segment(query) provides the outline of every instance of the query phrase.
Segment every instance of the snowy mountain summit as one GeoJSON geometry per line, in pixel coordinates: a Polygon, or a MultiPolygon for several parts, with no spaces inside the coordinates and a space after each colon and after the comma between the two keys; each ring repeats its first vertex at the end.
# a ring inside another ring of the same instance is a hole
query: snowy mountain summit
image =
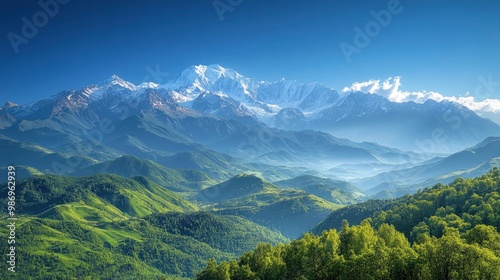
{"type": "Polygon", "coordinates": [[[192,66],[182,72],[178,79],[161,87],[173,91],[180,101],[189,106],[190,102],[197,98],[201,93],[208,92],[215,94],[223,94],[242,105],[257,118],[271,125],[270,119],[277,114],[281,110],[287,108],[294,108],[304,110],[306,114],[311,114],[319,111],[325,107],[333,105],[335,101],[340,97],[337,91],[325,87],[317,83],[309,84],[301,84],[295,81],[291,81],[283,79],[274,82],[260,81],[243,76],[234,70],[225,68],[219,65],[199,66],[192,66]]]}

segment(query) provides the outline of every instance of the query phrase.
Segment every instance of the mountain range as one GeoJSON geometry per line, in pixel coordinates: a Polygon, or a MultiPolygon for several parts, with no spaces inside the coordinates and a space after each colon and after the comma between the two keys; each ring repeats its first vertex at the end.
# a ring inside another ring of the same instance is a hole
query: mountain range
{"type": "MultiPolygon", "coordinates": [[[[206,66],[200,65],[186,68],[177,79],[162,85],[152,83],[132,84],[115,75],[101,82],[76,90],[66,90],[45,99],[25,105],[18,105],[8,102],[0,110],[0,134],[22,142],[30,142],[62,153],[83,155],[98,161],[111,160],[125,154],[153,160],[169,167],[194,168],[195,163],[185,166],[175,157],[184,157],[192,161],[195,154],[207,155],[211,159],[230,156],[242,159],[241,163],[256,163],[306,168],[323,172],[340,179],[350,179],[369,176],[394,169],[398,165],[416,165],[430,159],[429,155],[455,152],[471,146],[490,136],[500,135],[500,127],[460,105],[451,102],[395,103],[377,95],[357,92],[342,95],[317,83],[305,84],[283,79],[273,82],[259,81],[245,77],[234,70],[215,65],[206,66]],[[348,172],[341,166],[349,165],[348,172]]],[[[213,178],[226,179],[246,169],[239,164],[231,164],[223,173],[212,172],[213,178]]],[[[202,171],[210,173],[210,168],[198,166],[202,171]]]]}
{"type": "MultiPolygon", "coordinates": [[[[51,164],[42,168],[50,173],[69,174],[94,163],[112,160],[127,154],[154,161],[169,168],[197,169],[220,181],[252,168],[248,164],[263,164],[267,167],[272,166],[301,169],[307,174],[318,172],[335,179],[348,180],[366,178],[415,167],[424,163],[435,155],[451,154],[473,146],[488,137],[500,135],[499,126],[456,103],[428,101],[422,104],[412,102],[394,103],[379,95],[356,92],[341,94],[318,83],[304,84],[283,79],[273,82],[260,81],[246,77],[233,70],[217,65],[187,67],[178,78],[165,84],[145,83],[135,85],[115,75],[101,82],[76,90],[65,90],[48,98],[25,105],[19,105],[9,102],[0,108],[0,133],[6,139],[37,145],[57,153],[63,157],[49,159],[51,164]]],[[[365,190],[368,185],[359,180],[365,190]]]]}
{"type": "Polygon", "coordinates": [[[25,140],[36,138],[48,145],[59,145],[63,142],[72,142],[73,137],[98,137],[90,131],[98,122],[106,130],[113,126],[107,123],[132,117],[127,123],[141,122],[133,117],[152,109],[160,109],[163,114],[154,117],[165,119],[175,131],[169,131],[169,138],[177,149],[185,148],[193,141],[216,141],[229,136],[245,127],[263,123],[270,127],[292,130],[314,129],[328,132],[338,137],[359,141],[375,142],[400,149],[438,153],[458,151],[471,146],[490,136],[500,135],[500,127],[489,120],[481,118],[465,107],[451,102],[428,101],[422,104],[412,102],[398,103],[392,102],[379,95],[356,92],[343,95],[318,83],[304,84],[283,79],[273,82],[260,81],[246,77],[231,69],[226,69],[219,65],[199,65],[186,68],[177,79],[162,85],[149,82],[135,85],[114,75],[105,81],[76,90],[66,90],[47,99],[21,106],[8,102],[1,109],[1,126],[4,135],[21,137],[25,140]],[[58,122],[48,122],[51,118],[58,122]]]}
{"type": "Polygon", "coordinates": [[[500,127],[489,120],[480,117],[465,107],[448,101],[438,102],[430,100],[422,104],[411,102],[397,103],[375,94],[356,92],[341,94],[318,83],[304,84],[283,79],[274,82],[260,81],[246,77],[233,70],[217,65],[188,67],[177,79],[162,85],[149,82],[135,85],[114,75],[105,80],[78,90],[65,90],[48,98],[25,105],[19,105],[9,102],[0,108],[0,132],[3,141],[18,141],[18,145],[38,145],[42,149],[51,150],[50,155],[41,160],[52,164],[42,166],[34,163],[30,167],[41,168],[46,172],[71,174],[95,163],[114,160],[123,155],[129,155],[153,161],[169,168],[198,169],[218,181],[228,179],[237,174],[258,167],[260,172],[279,165],[281,170],[302,169],[288,178],[306,174],[314,175],[319,173],[339,180],[355,180],[359,187],[365,189],[386,182],[377,178],[366,184],[367,179],[382,174],[392,174],[428,163],[437,155],[441,156],[459,152],[475,145],[488,137],[500,135],[500,127]]]}

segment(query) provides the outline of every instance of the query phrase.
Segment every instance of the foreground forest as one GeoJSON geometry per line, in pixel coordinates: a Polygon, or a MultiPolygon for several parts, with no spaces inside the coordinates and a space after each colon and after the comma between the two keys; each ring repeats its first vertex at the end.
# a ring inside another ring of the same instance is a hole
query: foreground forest
{"type": "Polygon", "coordinates": [[[497,230],[500,223],[500,169],[494,168],[489,174],[473,179],[458,179],[448,185],[437,185],[396,200],[383,201],[379,203],[370,202],[351,207],[349,211],[342,209],[336,211],[350,214],[343,217],[347,219],[351,216],[359,219],[359,213],[370,213],[365,209],[386,209],[381,211],[374,210],[372,214],[358,225],[350,226],[347,220],[344,220],[340,230],[334,228],[325,230],[319,235],[308,233],[301,238],[285,245],[281,244],[274,246],[262,243],[253,250],[244,254],[236,261],[222,262],[218,264],[212,258],[208,263],[206,268],[197,275],[197,279],[393,279],[500,279],[500,235],[497,230]]]}

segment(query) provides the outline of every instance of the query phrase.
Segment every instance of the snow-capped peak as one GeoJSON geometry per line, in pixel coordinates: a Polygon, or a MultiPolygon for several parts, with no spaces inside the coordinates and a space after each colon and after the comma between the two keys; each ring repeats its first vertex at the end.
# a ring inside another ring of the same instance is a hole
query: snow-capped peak
{"type": "MultiPolygon", "coordinates": [[[[114,95],[130,95],[128,94],[136,95],[140,89],[148,88],[144,83],[138,86],[137,86],[125,80],[114,74],[113,75],[97,84],[93,84],[85,87],[81,89],[82,94],[87,97],[94,101],[98,100],[111,93],[114,95]]],[[[153,86],[150,87],[153,88],[153,86]]]]}
{"type": "Polygon", "coordinates": [[[235,100],[243,102],[255,99],[254,98],[255,89],[259,87],[261,82],[245,77],[234,70],[233,69],[225,68],[217,64],[213,64],[211,65],[194,65],[184,70],[176,81],[162,87],[166,89],[182,93],[187,101],[193,100],[204,92],[222,92],[235,100]]]}
{"type": "Polygon", "coordinates": [[[151,82],[144,82],[140,84],[137,87],[137,88],[142,89],[154,89],[159,87],[161,85],[151,82]]]}
{"type": "Polygon", "coordinates": [[[183,71],[181,75],[178,80],[178,82],[181,82],[180,85],[190,86],[193,85],[198,88],[203,90],[204,89],[211,83],[213,83],[215,79],[209,80],[205,75],[205,74],[207,70],[207,66],[201,65],[197,65],[199,66],[192,66],[183,71]]]}
{"type": "Polygon", "coordinates": [[[19,105],[15,103],[8,101],[7,101],[4,106],[6,108],[20,107],[19,106],[19,105]]]}
{"type": "Polygon", "coordinates": [[[178,79],[172,86],[175,87],[188,87],[193,86],[201,90],[209,90],[209,87],[213,85],[218,81],[223,78],[227,78],[237,80],[246,78],[240,74],[233,69],[225,68],[217,64],[207,65],[195,65],[191,66],[182,72],[178,79]]]}
{"type": "Polygon", "coordinates": [[[225,68],[217,64],[210,64],[212,65],[204,66],[206,65],[201,65],[193,66],[194,68],[195,73],[199,76],[211,81],[215,81],[223,77],[231,78],[236,79],[243,78],[243,76],[234,70],[233,69],[225,68]]]}
{"type": "Polygon", "coordinates": [[[112,76],[103,81],[98,84],[100,87],[104,87],[117,86],[119,87],[128,89],[132,91],[136,90],[137,87],[133,84],[124,80],[118,76],[114,74],[112,76]]]}

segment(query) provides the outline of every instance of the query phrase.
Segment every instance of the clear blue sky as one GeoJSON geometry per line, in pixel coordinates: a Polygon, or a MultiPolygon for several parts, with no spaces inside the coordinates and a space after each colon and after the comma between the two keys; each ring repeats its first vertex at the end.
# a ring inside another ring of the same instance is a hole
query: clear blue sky
{"type": "Polygon", "coordinates": [[[339,89],[354,82],[399,75],[403,77],[404,90],[434,90],[446,95],[461,95],[468,91],[473,92],[478,83],[478,76],[492,75],[495,80],[500,81],[500,1],[494,0],[401,0],[402,12],[393,15],[389,24],[381,30],[361,52],[351,56],[352,62],[347,62],[339,46],[343,42],[354,44],[355,26],[363,29],[373,18],[370,12],[385,9],[390,1],[368,0],[290,1],[222,0],[218,3],[241,3],[232,10],[224,13],[222,22],[211,0],[194,0],[96,1],[70,0],[66,5],[60,5],[58,13],[49,19],[26,44],[20,43],[16,54],[8,36],[10,31],[22,37],[23,17],[32,23],[34,15],[42,9],[38,1],[0,1],[1,32],[0,47],[0,102],[11,101],[21,104],[47,97],[68,88],[78,89],[85,85],[98,82],[114,73],[138,85],[148,73],[147,67],[155,68],[158,64],[162,72],[170,72],[168,79],[173,79],[185,68],[194,64],[217,64],[234,69],[246,76],[264,80],[275,80],[283,77],[304,82],[317,81],[327,86],[339,89]]]}

